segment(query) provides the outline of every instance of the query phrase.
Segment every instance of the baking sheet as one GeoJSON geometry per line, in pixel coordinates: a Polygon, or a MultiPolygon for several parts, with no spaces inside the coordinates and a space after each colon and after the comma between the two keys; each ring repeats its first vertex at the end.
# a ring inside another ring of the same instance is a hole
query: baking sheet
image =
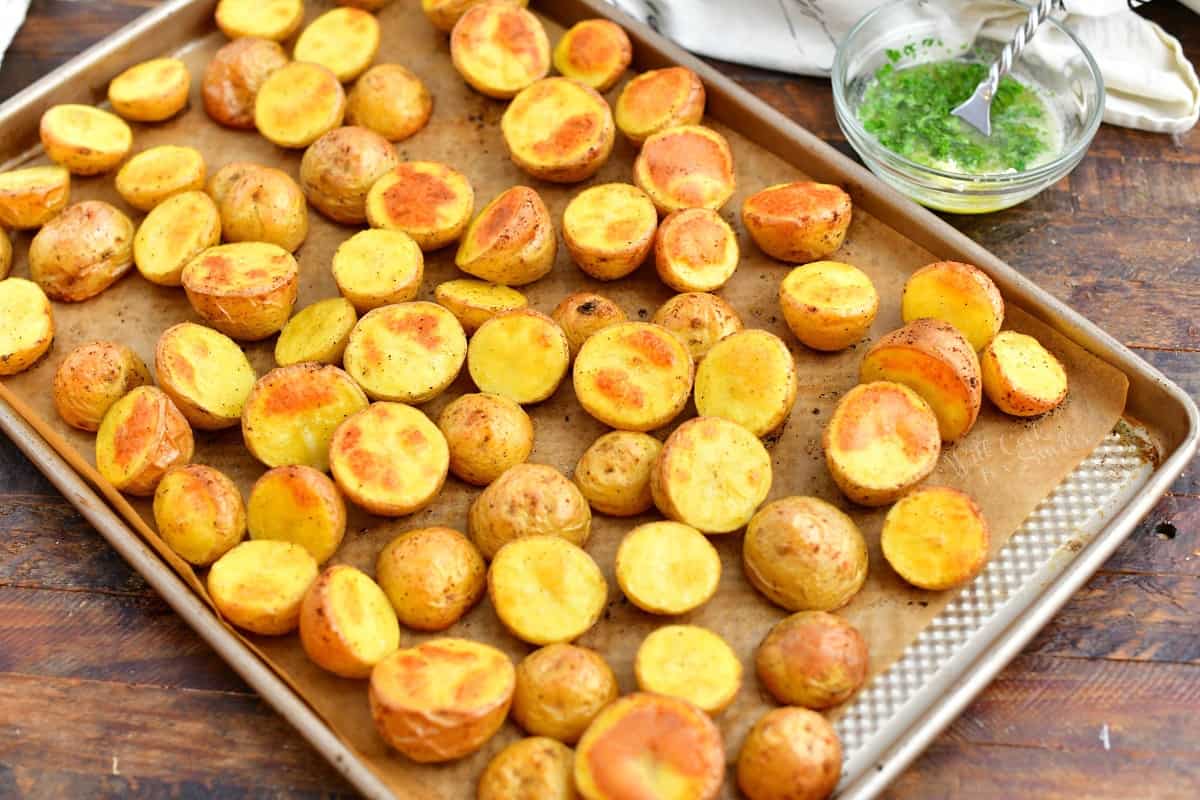
{"type": "MultiPolygon", "coordinates": [[[[1010,326],[1039,336],[1066,364],[1071,382],[1071,398],[1058,412],[1032,423],[1015,422],[986,408],[968,441],[948,450],[932,480],[963,488],[977,498],[993,528],[995,551],[1042,498],[1112,429],[1124,406],[1126,381],[1120,373],[1021,312],[1010,308],[1010,326]]],[[[717,124],[731,140],[740,188],[723,213],[742,239],[743,263],[723,293],[750,326],[772,330],[794,346],[802,382],[795,410],[784,433],[771,447],[776,474],[771,498],[813,493],[846,507],[825,473],[819,445],[820,430],[839,394],[852,386],[865,344],[837,356],[818,356],[795,344],[779,314],[774,292],[787,267],[760,256],[735,219],[742,198],[764,186],[802,173],[717,124]]],[[[532,180],[508,163],[497,125],[504,105],[469,91],[450,67],[445,37],[433,31],[414,4],[394,2],[380,14],[384,38],[378,62],[399,61],[424,78],[436,100],[430,127],[398,147],[401,157],[442,159],[464,171],[474,182],[479,205],[514,183],[532,184],[542,193],[557,221],[567,200],[583,186],[561,187],[532,180]]],[[[5,383],[42,422],[41,431],[56,446],[64,442],[92,461],[92,437],[62,425],[52,410],[48,388],[55,366],[74,344],[100,337],[130,343],[150,364],[157,335],[172,323],[194,317],[181,291],[155,287],[132,274],[97,299],[76,306],[55,305],[58,336],[52,353],[34,369],[5,383]]],[[[370,723],[363,682],[334,678],[309,665],[294,636],[278,640],[254,638],[252,643],[399,795],[407,797],[461,797],[468,793],[487,758],[520,733],[510,724],[476,756],[444,767],[418,766],[386,751],[370,723]]],[[[732,758],[747,727],[770,705],[753,676],[753,650],[771,625],[785,615],[751,590],[741,574],[738,536],[715,537],[725,568],[717,598],[685,619],[711,628],[725,637],[744,660],[747,681],[737,701],[719,719],[732,758]]],[[[884,669],[953,596],[907,590],[882,561],[877,544],[882,512],[864,513],[852,511],[871,543],[872,570],[866,588],[844,612],[864,632],[872,652],[872,675],[884,669]]],[[[633,690],[632,657],[643,636],[665,620],[644,615],[623,601],[612,577],[612,559],[621,534],[645,519],[617,520],[597,515],[589,548],[609,579],[610,601],[605,619],[580,641],[602,651],[616,670],[623,691],[633,690]]],[[[846,244],[835,257],[861,266],[875,281],[884,303],[871,338],[899,325],[898,298],[905,276],[934,256],[859,210],[846,244]]],[[[186,142],[202,150],[211,171],[232,160],[249,160],[280,167],[296,177],[300,152],[279,150],[253,133],[219,129],[202,113],[194,86],[192,109],[160,127],[137,127],[135,150],[159,144],[186,142]]],[[[378,549],[401,530],[441,523],[465,530],[467,505],[477,492],[451,478],[436,505],[408,518],[387,522],[354,511],[346,541],[335,559],[371,570],[378,549]]],[[[600,284],[577,271],[562,247],[552,276],[526,289],[533,307],[548,312],[566,293],[588,287],[611,295],[633,319],[646,318],[672,293],[657,281],[651,264],[617,284],[600,284]]],[[[555,397],[531,410],[538,434],[532,460],[553,465],[568,473],[580,454],[604,428],[579,409],[567,380],[555,397]]],[[[336,293],[328,268],[333,249],[355,230],[336,225],[313,213],[309,238],[301,250],[302,286],[298,308],[336,293]]],[[[220,467],[246,490],[263,469],[243,450],[237,429],[217,434],[197,434],[197,461],[220,467]]],[[[448,633],[490,641],[518,658],[533,649],[504,634],[486,601],[448,633]]],[[[633,150],[620,139],[608,164],[589,183],[629,179],[633,150]]],[[[430,256],[421,298],[430,299],[435,284],[456,275],[450,250],[430,256]]],[[[107,179],[76,179],[72,199],[103,198],[124,208],[107,179]]],[[[196,77],[224,37],[214,33],[185,56],[196,77]]],[[[424,407],[433,418],[448,400],[473,388],[465,374],[441,397],[424,407]]],[[[247,348],[259,374],[272,367],[271,341],[247,348]]],[[[24,258],[28,235],[17,236],[17,275],[27,274],[24,258]]],[[[164,553],[197,590],[203,590],[185,564],[164,553]]],[[[148,501],[135,501],[134,508],[152,525],[148,501]]],[[[560,29],[547,24],[553,42],[560,29]]],[[[321,9],[310,2],[310,18],[321,9]]]]}

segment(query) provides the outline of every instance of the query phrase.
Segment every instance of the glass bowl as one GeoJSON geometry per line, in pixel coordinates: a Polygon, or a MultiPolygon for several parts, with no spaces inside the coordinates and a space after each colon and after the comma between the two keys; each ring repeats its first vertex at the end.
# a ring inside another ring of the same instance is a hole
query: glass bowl
{"type": "Polygon", "coordinates": [[[838,47],[831,74],[838,125],[867,166],[887,183],[928,208],[957,213],[985,213],[1010,207],[1031,197],[1069,173],[1082,158],[1098,128],[1104,106],[1104,88],[1100,70],[1089,52],[1071,33],[1054,20],[1047,20],[1013,67],[1012,76],[1037,92],[1061,123],[1061,145],[1054,158],[1025,170],[977,175],[937,168],[913,161],[884,147],[860,122],[857,109],[877,71],[887,63],[898,69],[928,62],[948,59],[990,63],[1012,36],[1021,20],[990,22],[977,31],[966,27],[955,11],[956,4],[950,0],[895,0],[868,13],[852,28],[838,47]]]}

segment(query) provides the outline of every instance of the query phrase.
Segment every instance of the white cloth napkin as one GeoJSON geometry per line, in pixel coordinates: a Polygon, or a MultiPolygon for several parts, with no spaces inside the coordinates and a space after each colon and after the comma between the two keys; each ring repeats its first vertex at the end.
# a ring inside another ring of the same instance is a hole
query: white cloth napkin
{"type": "MultiPolygon", "coordinates": [[[[829,76],[837,44],[859,18],[884,0],[608,0],[687,49],[705,56],[786,72],[820,76],[829,76]]],[[[1155,132],[1180,133],[1191,128],[1200,116],[1200,81],[1177,40],[1157,25],[1130,11],[1127,0],[1066,0],[1065,24],[1084,42],[1101,68],[1107,91],[1104,120],[1111,124],[1155,132]]],[[[973,35],[989,24],[1023,17],[1026,12],[1010,0],[964,0],[954,13],[964,19],[964,29],[973,35]]],[[[1054,63],[1066,61],[1055,53],[1069,53],[1069,43],[1058,31],[1042,28],[1026,52],[1054,63]]],[[[1183,0],[1190,7],[1200,13],[1200,0],[1183,0]]]]}
{"type": "Polygon", "coordinates": [[[0,0],[0,66],[3,62],[3,57],[17,31],[25,19],[30,0],[0,0]]]}

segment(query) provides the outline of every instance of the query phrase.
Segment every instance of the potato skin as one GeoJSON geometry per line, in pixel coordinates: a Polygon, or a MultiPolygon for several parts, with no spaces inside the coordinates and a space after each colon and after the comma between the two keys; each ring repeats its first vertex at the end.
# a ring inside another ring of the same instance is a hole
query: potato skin
{"type": "Polygon", "coordinates": [[[44,150],[49,158],[77,175],[94,175],[107,172],[114,168],[127,156],[132,145],[132,132],[127,123],[115,115],[92,106],[67,104],[51,107],[42,115],[39,131],[44,150]]]}
{"type": "Polygon", "coordinates": [[[293,256],[282,247],[264,242],[240,242],[206,249],[187,263],[181,275],[181,283],[194,310],[213,327],[234,339],[253,341],[265,338],[281,330],[290,316],[298,294],[299,267],[293,256]]]}
{"type": "Polygon", "coordinates": [[[960,262],[944,261],[929,264],[913,273],[905,284],[901,300],[902,316],[905,324],[924,317],[931,317],[943,320],[957,327],[976,351],[982,350],[999,332],[1003,322],[1005,308],[1003,299],[997,287],[983,271],[972,265],[960,262]]]}
{"type": "Polygon", "coordinates": [[[185,561],[198,566],[208,566],[237,544],[246,532],[246,514],[241,495],[236,485],[222,473],[211,467],[195,463],[170,469],[158,485],[154,495],[153,512],[159,535],[185,561]]]}
{"type": "Polygon", "coordinates": [[[36,283],[20,278],[7,278],[0,281],[0,319],[5,320],[5,324],[0,326],[0,376],[16,374],[30,367],[50,349],[55,331],[54,319],[51,304],[45,293],[36,283]]]}
{"type": "Polygon", "coordinates": [[[599,330],[614,324],[627,321],[626,313],[611,299],[592,292],[576,292],[563,299],[551,313],[551,317],[562,329],[567,338],[572,358],[577,354],[584,341],[599,330]]]}
{"type": "Polygon", "coordinates": [[[734,308],[718,295],[702,292],[686,292],[672,297],[656,310],[651,322],[673,332],[687,348],[694,361],[699,363],[715,344],[726,337],[743,329],[743,322],[734,308]]]}
{"type": "Polygon", "coordinates": [[[553,739],[542,737],[532,737],[513,742],[491,760],[480,777],[476,800],[574,800],[578,797],[573,784],[573,754],[569,747],[553,739]]]}
{"type": "Polygon", "coordinates": [[[228,242],[268,242],[289,251],[297,250],[308,235],[307,205],[304,192],[288,174],[280,170],[241,162],[234,162],[223,167],[215,173],[210,181],[208,191],[216,203],[220,214],[223,239],[228,242]]]}
{"type": "Polygon", "coordinates": [[[819,261],[800,266],[791,271],[780,284],[779,301],[784,318],[794,335],[805,345],[815,350],[831,352],[851,346],[867,335],[877,315],[879,304],[878,294],[869,277],[856,267],[839,262],[819,261]]]}
{"type": "Polygon", "coordinates": [[[781,703],[819,710],[831,708],[847,701],[864,683],[868,674],[869,658],[866,643],[856,628],[840,617],[821,611],[802,611],[782,620],[773,627],[758,648],[755,663],[759,678],[773,696],[781,703]]]}
{"type": "Polygon", "coordinates": [[[454,25],[450,38],[451,59],[457,71],[472,88],[484,95],[499,99],[510,99],[527,86],[546,76],[550,66],[550,50],[547,35],[539,19],[520,5],[508,2],[473,4],[464,11],[454,25]],[[485,48],[490,50],[486,59],[478,58],[478,51],[485,48]],[[496,64],[502,58],[503,66],[496,64]]]}
{"type": "Polygon", "coordinates": [[[96,296],[118,280],[133,266],[133,249],[134,227],[129,218],[115,207],[103,201],[85,201],[70,206],[43,226],[33,238],[29,247],[28,258],[31,277],[37,282],[51,299],[64,302],[80,302],[96,296]]]}
{"type": "Polygon", "coordinates": [[[347,124],[368,128],[392,142],[401,141],[415,134],[427,124],[433,110],[433,101],[427,88],[418,76],[399,64],[381,64],[370,68],[356,81],[347,98],[346,117],[347,124]]]}
{"type": "Polygon", "coordinates": [[[156,122],[168,119],[181,111],[187,104],[190,89],[191,77],[186,65],[177,58],[158,58],[132,66],[120,74],[109,83],[108,98],[115,112],[127,120],[146,122],[156,122]]]}
{"type": "Polygon", "coordinates": [[[93,432],[97,430],[107,410],[119,399],[136,387],[152,383],[150,372],[137,354],[126,345],[109,341],[97,341],[80,345],[71,351],[60,364],[54,376],[52,394],[56,409],[66,423],[81,430],[93,432]]]}
{"type": "Polygon", "coordinates": [[[64,167],[56,165],[32,167],[0,173],[0,227],[18,230],[40,227],[67,206],[70,192],[70,172],[64,167]]]}
{"type": "Polygon", "coordinates": [[[305,549],[292,543],[270,540],[242,541],[214,563],[207,576],[207,586],[210,596],[220,613],[234,625],[260,635],[279,636],[295,631],[299,623],[302,603],[308,589],[318,576],[318,565],[305,549]]]}
{"type": "Polygon", "coordinates": [[[274,468],[261,475],[251,489],[247,506],[247,525],[251,539],[288,541],[305,548],[319,565],[333,556],[343,540],[347,516],[346,507],[334,483],[324,473],[306,465],[289,465],[274,468]]]}
{"type": "Polygon", "coordinates": [[[207,66],[202,81],[202,97],[205,110],[214,121],[227,127],[246,129],[254,129],[254,104],[259,88],[271,73],[287,64],[289,60],[283,49],[277,42],[257,37],[246,37],[233,40],[219,49],[207,66]]]}
{"type": "Polygon", "coordinates": [[[572,644],[558,643],[542,647],[529,654],[517,666],[512,712],[513,719],[530,734],[552,738],[570,744],[575,743],[600,711],[619,696],[619,689],[614,673],[602,656],[593,650],[572,644]]]}
{"type": "Polygon", "coordinates": [[[477,486],[488,486],[508,469],[527,460],[534,445],[534,429],[531,419],[518,403],[499,395],[478,393],[462,395],[444,408],[437,423],[446,439],[450,454],[450,471],[462,480],[477,486]]]}
{"type": "Polygon", "coordinates": [[[509,468],[489,485],[474,501],[469,511],[469,528],[472,539],[486,558],[491,560],[504,544],[522,537],[537,535],[558,536],[582,548],[590,536],[591,514],[590,507],[578,488],[553,467],[541,464],[520,463],[509,468]]]}
{"type": "Polygon", "coordinates": [[[376,578],[388,597],[399,620],[406,627],[422,631],[439,631],[450,627],[477,603],[486,589],[486,566],[477,548],[459,532],[446,527],[435,526],[408,531],[393,539],[379,554],[376,564],[376,578]]]}
{"type": "Polygon", "coordinates": [[[195,450],[192,432],[185,419],[165,393],[153,386],[141,386],[132,390],[109,408],[98,430],[96,445],[96,465],[100,474],[120,491],[136,496],[149,496],[153,494],[160,480],[171,467],[189,463],[195,450]]]}
{"type": "Polygon", "coordinates": [[[616,123],[624,135],[636,145],[640,145],[652,135],[671,127],[698,124],[703,117],[706,99],[703,83],[693,71],[684,67],[670,67],[644,72],[631,79],[622,90],[615,107],[616,123]]]}
{"type": "Polygon", "coordinates": [[[345,224],[363,224],[366,220],[366,199],[368,191],[377,179],[399,164],[399,158],[388,140],[367,128],[348,126],[332,130],[322,136],[306,149],[300,165],[300,184],[309,202],[320,212],[334,221],[345,224]]]}
{"type": "Polygon", "coordinates": [[[748,800],[825,800],[833,791],[841,776],[842,750],[836,733],[822,715],[810,710],[792,706],[771,710],[754,725],[741,748],[737,763],[737,784],[748,800]]]}
{"type": "Polygon", "coordinates": [[[171,197],[158,204],[141,222],[134,237],[133,254],[135,264],[140,274],[150,282],[165,286],[180,286],[183,270],[187,263],[204,250],[219,245],[221,236],[221,224],[219,212],[213,200],[202,191],[188,191],[171,197]]]}
{"type": "Polygon", "coordinates": [[[521,90],[510,102],[501,119],[502,135],[514,164],[536,178],[559,183],[574,183],[588,179],[603,166],[611,153],[615,139],[615,127],[608,104],[596,90],[567,78],[551,77],[542,79],[521,90]]]}
{"type": "Polygon", "coordinates": [[[851,221],[852,207],[850,195],[837,186],[806,181],[798,181],[770,186],[747,198],[743,204],[741,213],[743,224],[761,250],[773,257],[790,263],[806,263],[827,257],[841,246],[851,221]]]}
{"type": "Polygon", "coordinates": [[[1029,417],[1047,413],[1065,401],[1068,389],[1067,375],[1060,361],[1033,337],[1011,331],[1001,331],[981,353],[981,371],[984,391],[993,404],[1004,413],[1020,417],[1029,417]]]}
{"type": "Polygon", "coordinates": [[[662,447],[660,441],[645,433],[626,431],[611,431],[595,440],[582,455],[575,468],[574,478],[581,492],[595,511],[613,516],[634,516],[648,511],[654,504],[650,486],[651,472],[662,447]]]}
{"type": "Polygon", "coordinates": [[[318,666],[341,677],[354,679],[369,677],[375,665],[396,651],[399,646],[400,633],[398,622],[385,594],[371,578],[352,566],[340,564],[327,567],[310,586],[303,599],[299,619],[300,641],[307,656],[318,666]]]}

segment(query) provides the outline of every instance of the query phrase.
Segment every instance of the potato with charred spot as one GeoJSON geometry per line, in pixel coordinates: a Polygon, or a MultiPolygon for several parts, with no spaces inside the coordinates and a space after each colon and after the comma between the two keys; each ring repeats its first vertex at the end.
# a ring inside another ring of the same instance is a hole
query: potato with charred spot
{"type": "Polygon", "coordinates": [[[841,262],[819,261],[795,268],[781,282],[779,292],[780,305],[786,322],[797,338],[808,347],[822,351],[837,351],[853,345],[867,335],[878,311],[879,299],[876,289],[868,276],[856,267],[841,262]]]}
{"type": "Polygon", "coordinates": [[[228,337],[210,328],[190,322],[182,322],[170,327],[159,337],[155,353],[155,368],[160,386],[194,427],[205,430],[215,430],[237,425],[240,421],[244,405],[256,381],[255,371],[241,348],[228,337]]]}
{"type": "Polygon", "coordinates": [[[491,201],[469,225],[456,253],[455,264],[463,271],[480,279],[511,286],[519,286],[533,282],[546,275],[552,269],[557,246],[557,241],[548,209],[536,191],[528,187],[516,186],[504,192],[491,201]]]}
{"type": "Polygon", "coordinates": [[[96,431],[105,414],[114,403],[134,388],[153,382],[150,372],[139,356],[129,346],[109,341],[96,341],[79,345],[64,358],[55,372],[52,392],[55,406],[61,418],[72,427],[87,431],[96,431]]]}
{"type": "Polygon", "coordinates": [[[596,439],[582,455],[575,468],[574,478],[582,493],[595,511],[613,516],[634,516],[645,512],[654,505],[650,487],[650,475],[661,448],[661,442],[648,434],[630,431],[611,431],[596,439]]]}
{"type": "Polygon", "coordinates": [[[737,762],[737,785],[749,800],[823,800],[831,795],[841,777],[842,749],[835,731],[824,717],[811,710],[793,707],[785,707],[771,710],[754,725],[741,748],[737,762]]]}
{"type": "Polygon", "coordinates": [[[214,201],[202,191],[188,191],[173,196],[156,205],[142,221],[134,237],[133,254],[135,264],[140,274],[150,282],[164,286],[180,286],[185,265],[203,251],[220,243],[221,233],[220,214],[214,201]]]}
{"type": "Polygon", "coordinates": [[[254,129],[254,107],[257,94],[262,84],[271,73],[287,64],[289,59],[278,42],[256,37],[244,37],[230,42],[219,49],[206,68],[202,83],[202,98],[206,112],[216,123],[229,127],[244,129],[254,129]]]}
{"type": "Polygon", "coordinates": [[[30,275],[52,300],[64,302],[80,302],[98,295],[122,277],[133,265],[134,226],[128,217],[112,205],[102,201],[85,201],[70,206],[43,226],[32,239],[28,252],[30,275]]]}
{"type": "Polygon", "coordinates": [[[717,634],[705,628],[693,625],[667,625],[656,629],[644,639],[637,652],[634,668],[638,686],[641,691],[684,699],[711,716],[716,716],[733,702],[741,686],[742,666],[732,648],[717,634]]]}
{"type": "Polygon", "coordinates": [[[247,525],[251,539],[287,541],[302,546],[320,565],[332,557],[344,538],[347,514],[345,505],[333,481],[322,472],[304,465],[289,465],[268,470],[252,486],[247,505],[247,525]]]}
{"type": "Polygon", "coordinates": [[[51,107],[41,117],[39,132],[42,144],[48,157],[77,175],[95,175],[113,170],[128,154],[132,145],[132,131],[126,122],[114,114],[91,106],[76,104],[65,104],[51,107]]]}
{"type": "Polygon", "coordinates": [[[913,273],[905,284],[901,300],[902,316],[905,323],[927,317],[943,320],[957,328],[976,351],[983,350],[1000,331],[1004,318],[1004,302],[998,288],[984,272],[973,265],[951,261],[942,261],[929,264],[913,273]]]}
{"type": "Polygon", "coordinates": [[[51,305],[45,293],[36,283],[20,278],[8,278],[0,281],[0,341],[0,376],[14,375],[32,366],[51,346],[55,330],[51,305]]]}
{"type": "Polygon", "coordinates": [[[554,66],[562,75],[604,93],[614,86],[631,63],[633,52],[629,37],[621,27],[615,23],[604,19],[586,19],[577,23],[565,32],[554,49],[552,58],[554,66]]]}
{"type": "Polygon", "coordinates": [[[324,134],[342,124],[346,106],[345,92],[336,75],[326,67],[313,63],[294,61],[270,73],[262,83],[255,97],[254,114],[255,127],[267,139],[278,146],[288,148],[306,148],[324,134]]]}
{"type": "Polygon", "coordinates": [[[153,511],[158,533],[173,551],[190,564],[203,567],[211,564],[235,546],[246,533],[246,514],[241,495],[236,485],[226,475],[211,467],[195,464],[170,469],[157,486],[154,496],[153,511]]]}
{"type": "Polygon", "coordinates": [[[108,99],[116,113],[127,120],[142,122],[156,122],[165,120],[180,112],[187,104],[191,82],[190,72],[184,62],[176,58],[157,58],[136,65],[125,70],[110,82],[108,89],[108,99]]]}
{"type": "MultiPolygon", "coordinates": [[[[487,0],[421,0],[422,9],[426,16],[434,27],[443,32],[450,33],[459,19],[469,8],[487,0]]],[[[515,6],[525,7],[528,0],[491,0],[495,2],[507,2],[515,6]]]]}
{"type": "Polygon", "coordinates": [[[308,232],[307,203],[301,187],[286,173],[280,170],[241,162],[235,162],[221,168],[211,179],[208,190],[216,203],[220,214],[223,239],[228,242],[266,242],[293,252],[304,242],[308,232]]]}
{"type": "Polygon", "coordinates": [[[0,227],[17,230],[39,228],[66,207],[70,191],[70,173],[65,167],[54,165],[29,167],[0,173],[0,227]]]}
{"type": "Polygon", "coordinates": [[[593,650],[571,644],[560,643],[548,645],[532,652],[517,665],[512,714],[515,721],[530,734],[552,738],[570,744],[575,743],[600,711],[619,696],[619,689],[614,673],[602,656],[593,650]]]}
{"type": "Polygon", "coordinates": [[[457,378],[467,354],[467,338],[456,318],[440,305],[422,301],[379,307],[362,317],[351,332],[344,356],[345,369],[373,399],[423,404],[443,391],[457,378]]]}
{"type": "Polygon", "coordinates": [[[262,242],[242,242],[207,248],[185,265],[181,278],[181,283],[194,310],[213,327],[232,338],[247,341],[257,341],[278,332],[287,322],[297,297],[299,269],[295,258],[286,250],[276,245],[262,242]]]}
{"type": "Polygon", "coordinates": [[[467,355],[469,374],[480,390],[506,397],[520,404],[530,404],[543,401],[555,392],[567,372],[570,362],[570,350],[566,335],[552,319],[532,309],[520,309],[499,315],[485,322],[471,338],[467,355]]]}
{"type": "Polygon", "coordinates": [[[171,467],[187,464],[192,458],[194,447],[192,432],[186,420],[165,393],[153,386],[141,386],[134,389],[112,405],[104,417],[97,432],[95,456],[97,469],[104,478],[120,491],[136,496],[151,496],[162,478],[171,467]]]}
{"type": "Polygon", "coordinates": [[[547,74],[550,66],[550,51],[548,38],[540,20],[524,8],[514,3],[500,2],[474,4],[465,11],[454,25],[450,38],[450,51],[453,64],[465,81],[479,93],[498,99],[508,99],[547,74]]]}
{"type": "Polygon", "coordinates": [[[734,193],[736,185],[732,153],[724,136],[712,129],[699,125],[684,125],[664,130],[647,138],[634,164],[634,183],[650,196],[661,215],[689,208],[720,209],[734,193]]]}
{"type": "Polygon", "coordinates": [[[1062,363],[1034,337],[1012,331],[1003,331],[996,335],[984,350],[981,357],[981,374],[984,392],[994,405],[1004,413],[1020,417],[1029,417],[1047,413],[1057,407],[1065,400],[1068,389],[1067,375],[1062,363]]]}
{"type": "Polygon", "coordinates": [[[400,643],[400,632],[397,619],[382,589],[368,576],[352,566],[339,564],[325,569],[306,591],[301,607],[299,623],[300,641],[307,656],[318,666],[341,677],[354,679],[370,677],[374,667],[397,650],[400,643]]]}
{"type": "Polygon", "coordinates": [[[424,274],[424,257],[416,242],[402,231],[372,229],[358,232],[340,244],[333,255],[332,272],[340,293],[360,312],[365,313],[388,305],[409,302],[417,297],[424,274]]]}
{"type": "Polygon", "coordinates": [[[293,632],[298,626],[304,597],[318,575],[318,565],[304,548],[288,542],[267,540],[241,542],[214,563],[207,577],[207,586],[210,597],[222,616],[237,627],[261,635],[278,636],[293,632]]]}
{"type": "Polygon", "coordinates": [[[621,430],[649,431],[667,424],[684,409],[692,386],[693,362],[686,349],[674,335],[659,326],[638,322],[627,322],[606,327],[585,341],[575,361],[573,379],[576,396],[586,411],[601,422],[621,430]]]}
{"type": "Polygon", "coordinates": [[[598,565],[583,549],[556,535],[534,535],[512,540],[497,552],[488,571],[489,597],[501,622],[516,637],[531,644],[540,645],[572,641],[585,633],[599,620],[607,598],[607,586],[598,565]]]}
{"type": "Polygon", "coordinates": [[[140,152],[123,165],[116,175],[115,184],[118,192],[127,203],[140,211],[149,211],[165,200],[177,194],[204,189],[206,170],[202,155],[195,148],[170,145],[163,145],[140,152]]]}
{"type": "Polygon", "coordinates": [[[467,227],[474,209],[474,192],[468,179],[460,172],[440,162],[422,161],[410,161],[401,163],[374,183],[368,193],[366,205],[367,219],[372,227],[401,231],[411,236],[424,252],[435,250],[456,241],[467,227]]]}
{"type": "Polygon", "coordinates": [[[932,486],[915,490],[896,503],[886,516],[880,539],[884,557],[901,578],[916,587],[932,591],[941,591],[962,586],[974,578],[983,569],[989,553],[990,533],[988,524],[976,502],[965,493],[948,487],[932,486]]]}
{"type": "Polygon", "coordinates": [[[806,181],[797,181],[768,187],[744,200],[741,215],[744,226],[759,247],[770,256],[790,263],[804,263],[826,258],[841,246],[851,221],[852,207],[850,195],[837,186],[806,181]]]}
{"type": "Polygon", "coordinates": [[[542,737],[532,737],[519,740],[507,746],[491,760],[480,777],[477,793],[478,800],[574,800],[578,797],[573,784],[573,753],[567,746],[553,739],[542,737]]]}
{"type": "Polygon", "coordinates": [[[348,124],[368,128],[393,142],[405,140],[426,126],[432,112],[433,101],[424,83],[413,72],[398,64],[382,64],[370,68],[356,81],[347,98],[346,119],[348,124]]]}
{"type": "Polygon", "coordinates": [[[756,655],[757,674],[770,693],[781,703],[819,710],[830,708],[845,702],[862,686],[867,677],[869,661],[866,643],[856,628],[840,617],[821,611],[802,611],[786,618],[775,625],[760,645],[756,655]]]}
{"type": "Polygon", "coordinates": [[[577,355],[584,342],[598,331],[615,324],[628,321],[625,312],[613,301],[605,296],[590,292],[577,292],[563,299],[552,312],[551,317],[562,329],[567,338],[572,358],[577,355]]]}
{"type": "Polygon", "coordinates": [[[577,487],[554,468],[543,464],[519,463],[509,468],[487,487],[474,501],[469,511],[469,530],[472,538],[486,559],[492,559],[505,544],[521,538],[538,535],[557,536],[581,547],[587,543],[591,528],[591,514],[589,506],[577,487]]]}
{"type": "Polygon", "coordinates": [[[298,36],[293,51],[295,61],[315,63],[327,67],[341,82],[349,82],[360,76],[370,65],[379,50],[381,36],[379,23],[370,12],[357,8],[344,7],[329,10],[317,17],[298,36]]]}
{"type": "Polygon", "coordinates": [[[215,19],[218,26],[228,38],[255,37],[277,41],[287,40],[299,29],[304,17],[304,0],[220,0],[215,11],[215,19]]]}
{"type": "Polygon", "coordinates": [[[402,624],[409,628],[422,631],[441,631],[453,625],[478,602],[485,590],[486,566],[479,552],[467,538],[453,529],[438,526],[409,531],[392,540],[379,554],[376,564],[377,578],[402,624]]]}
{"type": "Polygon", "coordinates": [[[472,334],[487,321],[502,314],[526,308],[529,302],[521,292],[506,286],[473,279],[455,279],[439,284],[435,290],[435,298],[438,303],[449,310],[459,321],[468,335],[472,334]]]}
{"type": "Polygon", "coordinates": [[[655,311],[652,322],[672,332],[682,341],[697,364],[717,342],[743,329],[743,323],[736,310],[722,298],[714,294],[702,292],[688,292],[673,296],[655,311]]]}
{"type": "Polygon", "coordinates": [[[591,178],[609,158],[615,139],[615,127],[608,104],[597,91],[567,78],[552,77],[540,80],[519,92],[509,104],[501,119],[501,131],[512,160],[519,167],[534,177],[559,183],[574,183],[591,178]]]}
{"type": "Polygon", "coordinates": [[[722,573],[720,557],[713,545],[698,530],[677,522],[657,521],[636,527],[623,538],[617,552],[615,570],[617,581],[626,597],[637,607],[649,613],[664,615],[681,615],[697,609],[714,597],[722,573]]]}
{"type": "Polygon", "coordinates": [[[366,220],[366,199],[371,186],[382,176],[399,165],[399,158],[391,144],[383,137],[367,128],[348,126],[335,129],[323,135],[306,149],[300,165],[300,184],[309,202],[320,212],[334,221],[345,224],[363,224],[366,220]]]}
{"type": "Polygon", "coordinates": [[[615,111],[616,122],[622,133],[636,145],[640,145],[651,136],[672,127],[698,124],[704,116],[706,97],[703,83],[693,71],[684,67],[669,67],[640,73],[626,84],[617,101],[615,111]]]}
{"type": "Polygon", "coordinates": [[[709,292],[721,288],[733,275],[739,264],[740,252],[734,230],[714,210],[703,208],[687,208],[669,214],[659,226],[655,241],[655,267],[662,282],[678,292],[709,292]]]}
{"type": "Polygon", "coordinates": [[[738,423],[761,438],[777,431],[785,424],[795,402],[799,384],[795,361],[787,346],[780,338],[765,330],[744,330],[726,337],[712,347],[697,369],[694,396],[699,415],[720,417],[738,423]]]}
{"type": "Polygon", "coordinates": [[[534,430],[532,422],[520,405],[505,397],[493,394],[479,393],[462,395],[444,408],[438,420],[438,425],[446,439],[450,454],[449,468],[458,478],[474,485],[487,486],[497,479],[508,469],[527,460],[534,445],[534,430]]]}
{"type": "Polygon", "coordinates": [[[644,262],[654,245],[658,221],[657,212],[652,201],[641,189],[626,183],[610,183],[589,187],[571,199],[563,215],[563,238],[574,261],[584,272],[600,280],[613,280],[630,274],[644,262]]]}

